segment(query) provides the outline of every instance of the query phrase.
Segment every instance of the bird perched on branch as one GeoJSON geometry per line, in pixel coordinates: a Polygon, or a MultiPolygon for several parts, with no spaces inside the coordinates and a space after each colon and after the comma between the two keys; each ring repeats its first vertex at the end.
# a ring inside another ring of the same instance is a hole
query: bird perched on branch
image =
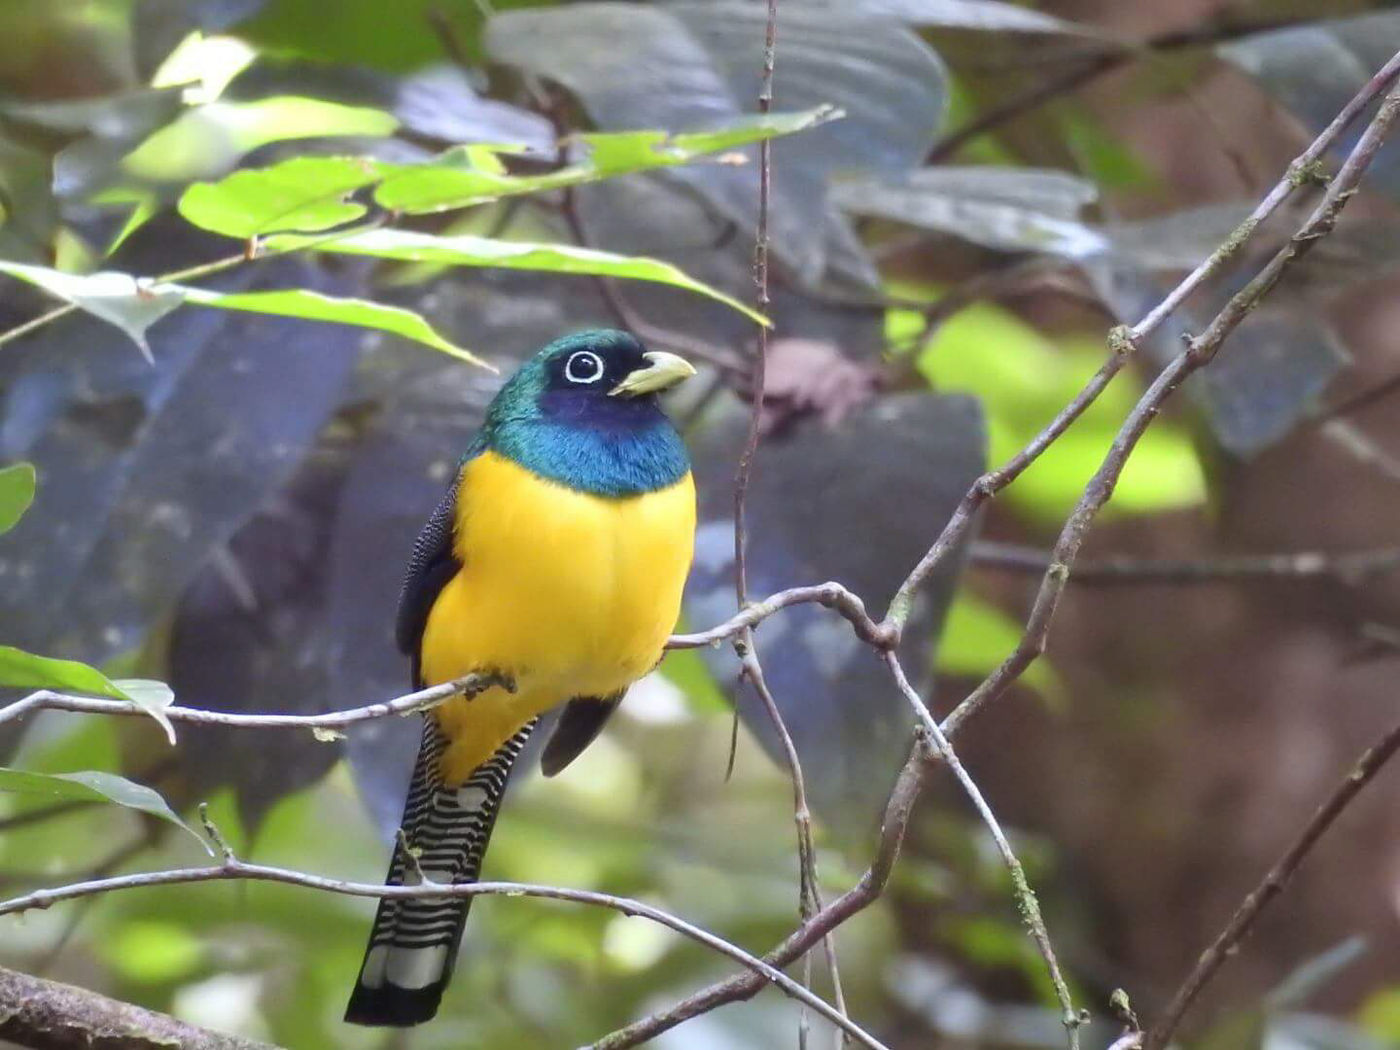
{"type": "MultiPolygon", "coordinates": [[[[647,351],[631,336],[617,331],[590,331],[557,340],[528,360],[499,390],[447,493],[416,540],[395,623],[398,646],[410,657],[413,686],[420,688],[479,672],[497,672],[513,681],[514,692],[496,686],[470,699],[453,699],[429,712],[387,881],[394,884],[475,882],[511,768],[543,711],[566,705],[541,755],[546,776],[560,771],[594,739],[630,684],[655,667],[674,626],[693,551],[696,505],[687,452],[656,396],[695,373],[691,365],[673,354],[647,351]]],[[[433,1018],[452,970],[471,899],[382,899],[345,1020],[356,1024],[407,1026],[433,1018]]]]}

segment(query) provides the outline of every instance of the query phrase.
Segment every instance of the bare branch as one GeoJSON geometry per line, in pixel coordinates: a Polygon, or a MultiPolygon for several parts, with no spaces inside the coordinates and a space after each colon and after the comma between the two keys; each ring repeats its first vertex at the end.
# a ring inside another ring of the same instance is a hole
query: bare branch
{"type": "MultiPolygon", "coordinates": [[[[1198,559],[1144,558],[1122,555],[1076,560],[1069,582],[1076,585],[1132,585],[1151,584],[1184,585],[1246,581],[1335,581],[1350,585],[1400,570],[1400,548],[1380,548],[1373,550],[1346,552],[1303,551],[1291,553],[1228,556],[1198,559]]],[[[1049,551],[982,540],[973,545],[972,560],[979,567],[1042,574],[1053,561],[1049,551]]]]}
{"type": "Polygon", "coordinates": [[[771,984],[846,1031],[859,1043],[874,1050],[888,1050],[879,1041],[780,970],[720,937],[667,912],[637,900],[590,891],[519,883],[483,882],[464,884],[427,884],[416,886],[387,886],[344,881],[286,869],[248,863],[229,855],[221,863],[209,866],[116,876],[37,891],[0,902],[0,916],[45,908],[64,901],[133,888],[217,881],[266,881],[295,885],[343,895],[371,898],[453,898],[492,895],[539,898],[585,904],[614,910],[624,915],[648,919],[734,960],[752,972],[761,985],[771,984]]]}
{"type": "Polygon", "coordinates": [[[1078,1028],[1086,1021],[1075,1008],[1041,913],[1036,895],[1030,886],[1022,866],[994,813],[977,784],[961,763],[950,743],[908,679],[896,653],[888,650],[884,655],[886,663],[898,687],[908,702],[939,755],[948,766],[972,802],[990,833],[1011,875],[1015,896],[1023,918],[1047,967],[1061,1010],[1061,1020],[1066,1030],[1069,1050],[1079,1050],[1078,1028]]]}
{"type": "MultiPolygon", "coordinates": [[[[1003,693],[1044,650],[1050,625],[1080,546],[1099,511],[1109,500],[1132,451],[1165,402],[1188,376],[1211,362],[1226,338],[1274,287],[1286,269],[1332,229],[1341,210],[1349,201],[1400,109],[1400,92],[1390,92],[1311,215],[1298,231],[1245,287],[1228,301],[1202,335],[1190,340],[1184,351],[1164,368],[1128,415],[1101,464],[1065,524],[1054,547],[1020,642],[1007,659],[957,706],[942,725],[949,734],[987,702],[1003,693]]],[[[1392,79],[1400,73],[1399,54],[1386,65],[1392,79]]],[[[1163,315],[1160,307],[1149,316],[1163,315]]]]}
{"type": "Polygon", "coordinates": [[[1353,767],[1306,824],[1297,838],[1251,893],[1244,900],[1223,931],[1203,953],[1174,996],[1160,1019],[1146,1034],[1141,1050],[1163,1050],[1193,1002],[1247,935],[1264,908],[1281,893],[1296,870],[1341,813],[1400,749],[1400,723],[1388,730],[1379,742],[1362,754],[1353,767]]]}
{"type": "MultiPolygon", "coordinates": [[[[390,716],[403,716],[428,710],[455,696],[473,697],[496,685],[513,692],[514,684],[509,677],[492,672],[470,675],[386,701],[348,710],[318,715],[240,714],[173,706],[164,708],[162,713],[171,721],[225,726],[235,728],[283,728],[332,729],[390,716]]],[[[0,725],[34,711],[45,709],[84,713],[142,717],[151,717],[147,711],[133,702],[113,699],[80,697],[44,690],[0,709],[0,725]]]]}
{"type": "Polygon", "coordinates": [[[192,1050],[276,1050],[272,1045],[191,1026],[174,1018],[113,999],[82,988],[20,973],[0,967],[0,1040],[36,1050],[88,1050],[99,1046],[107,1050],[170,1050],[171,1046],[192,1050]]]}

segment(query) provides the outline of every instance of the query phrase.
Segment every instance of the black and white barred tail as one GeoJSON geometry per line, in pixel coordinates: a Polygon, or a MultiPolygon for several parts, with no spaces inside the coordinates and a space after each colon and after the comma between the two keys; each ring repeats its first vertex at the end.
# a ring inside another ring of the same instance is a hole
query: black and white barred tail
{"type": "MultiPolygon", "coordinates": [[[[456,787],[443,787],[438,766],[447,742],[432,718],[425,718],[424,734],[405,805],[400,842],[395,847],[386,884],[415,886],[422,878],[439,883],[470,883],[476,880],[512,767],[535,725],[534,719],[507,741],[466,783],[456,787]],[[404,848],[405,840],[418,856],[416,866],[404,848]]],[[[381,899],[363,964],[344,1017],[348,1023],[377,1026],[410,1026],[433,1018],[452,971],[472,898],[381,899]]]]}

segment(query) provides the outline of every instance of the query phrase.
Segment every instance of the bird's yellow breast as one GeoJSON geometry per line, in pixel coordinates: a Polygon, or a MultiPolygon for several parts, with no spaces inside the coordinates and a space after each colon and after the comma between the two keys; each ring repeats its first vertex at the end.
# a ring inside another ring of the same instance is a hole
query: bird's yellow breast
{"type": "Polygon", "coordinates": [[[420,651],[424,683],[437,684],[482,669],[498,669],[516,679],[515,695],[494,688],[470,701],[456,700],[436,709],[436,716],[450,741],[442,766],[449,783],[464,780],[523,724],[542,711],[577,696],[605,696],[623,689],[653,668],[678,618],[682,590],[693,553],[696,496],[690,474],[665,489],[630,497],[610,498],[579,492],[541,478],[496,453],[486,452],[463,465],[455,521],[455,552],[463,567],[442,589],[427,618],[420,651]]]}

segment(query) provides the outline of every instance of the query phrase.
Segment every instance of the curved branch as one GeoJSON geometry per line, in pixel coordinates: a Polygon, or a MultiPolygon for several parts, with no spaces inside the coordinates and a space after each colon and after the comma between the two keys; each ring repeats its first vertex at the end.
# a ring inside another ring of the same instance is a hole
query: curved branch
{"type": "Polygon", "coordinates": [[[772,984],[846,1032],[870,1050],[888,1050],[883,1044],[820,998],[776,968],[722,938],[658,908],[633,899],[591,891],[520,883],[486,882],[447,885],[430,883],[414,886],[387,886],[344,881],[281,868],[245,863],[225,850],[225,859],[218,865],[116,876],[37,891],[0,902],[0,916],[45,908],[60,902],[127,889],[215,881],[266,881],[300,886],[349,896],[393,899],[474,897],[487,895],[522,896],[579,903],[611,909],[625,915],[648,919],[734,960],[752,972],[762,984],[772,984]]]}

